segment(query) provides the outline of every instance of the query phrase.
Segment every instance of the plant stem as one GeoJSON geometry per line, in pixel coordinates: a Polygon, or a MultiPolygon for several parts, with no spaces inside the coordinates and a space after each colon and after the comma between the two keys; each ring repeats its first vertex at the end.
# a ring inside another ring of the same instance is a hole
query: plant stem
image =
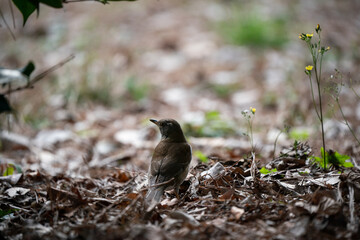
{"type": "Polygon", "coordinates": [[[311,92],[313,103],[315,110],[316,113],[319,119],[320,119],[320,115],[318,111],[315,99],[313,87],[311,77],[309,74],[309,79],[311,88],[311,92]]]}
{"type": "Polygon", "coordinates": [[[323,114],[322,107],[321,88],[321,83],[320,85],[321,75],[322,58],[322,54],[321,54],[319,66],[320,66],[320,70],[318,74],[316,62],[314,63],[315,73],[316,80],[318,89],[319,107],[320,113],[320,118],[319,118],[321,126],[321,131],[322,137],[323,149],[324,149],[323,153],[324,169],[326,169],[326,158],[325,160],[326,153],[326,149],[324,131],[323,114]]]}
{"type": "Polygon", "coordinates": [[[360,142],[359,140],[356,136],[354,131],[351,127],[347,120],[348,119],[346,119],[341,106],[339,102],[339,100],[337,97],[336,101],[342,116],[345,122],[345,123],[355,139],[358,143],[360,146],[360,142]]]}
{"type": "Polygon", "coordinates": [[[252,152],[254,152],[253,139],[252,123],[252,118],[250,121],[248,118],[248,121],[249,135],[250,141],[252,152]]]}
{"type": "Polygon", "coordinates": [[[277,135],[275,141],[274,141],[273,156],[273,161],[275,158],[276,147],[278,139],[283,132],[284,131],[280,131],[277,135]]]}
{"type": "Polygon", "coordinates": [[[360,99],[359,93],[358,95],[357,93],[353,87],[352,85],[352,81],[350,78],[350,85],[349,85],[355,95],[360,99]]]}

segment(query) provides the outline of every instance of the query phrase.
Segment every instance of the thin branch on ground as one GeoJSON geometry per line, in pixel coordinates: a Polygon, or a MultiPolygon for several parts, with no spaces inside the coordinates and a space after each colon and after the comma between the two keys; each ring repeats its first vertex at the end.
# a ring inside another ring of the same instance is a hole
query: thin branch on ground
{"type": "Polygon", "coordinates": [[[10,89],[4,93],[3,94],[3,95],[7,95],[17,91],[19,91],[27,89],[32,89],[34,86],[34,84],[43,78],[50,73],[58,69],[68,62],[75,58],[75,56],[74,55],[70,55],[70,56],[53,66],[51,67],[39,74],[29,81],[29,83],[25,86],[14,89],[10,89]]]}

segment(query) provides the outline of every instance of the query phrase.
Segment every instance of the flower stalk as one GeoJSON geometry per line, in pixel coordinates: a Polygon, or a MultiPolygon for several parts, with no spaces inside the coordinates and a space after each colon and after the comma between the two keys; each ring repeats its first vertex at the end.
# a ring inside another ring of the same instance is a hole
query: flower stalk
{"type": "Polygon", "coordinates": [[[330,50],[330,47],[326,47],[321,46],[321,28],[319,24],[316,25],[315,31],[318,36],[318,40],[317,43],[312,43],[313,33],[309,34],[305,34],[303,33],[299,35],[299,39],[305,41],[308,47],[312,57],[312,64],[314,65],[309,65],[305,67],[305,74],[308,76],[310,84],[313,103],[317,116],[320,122],[321,128],[322,143],[323,147],[322,156],[324,163],[324,169],[326,169],[326,148],[324,127],[323,104],[322,102],[321,83],[322,65],[323,57],[326,52],[330,50]],[[318,105],[317,105],[314,92],[313,83],[312,72],[314,69],[315,82],[317,86],[318,105]]]}
{"type": "Polygon", "coordinates": [[[251,147],[251,151],[254,155],[255,148],[254,146],[253,131],[253,120],[255,116],[256,110],[256,108],[250,107],[250,112],[249,110],[245,110],[241,112],[243,116],[247,122],[247,135],[249,138],[251,147]]]}

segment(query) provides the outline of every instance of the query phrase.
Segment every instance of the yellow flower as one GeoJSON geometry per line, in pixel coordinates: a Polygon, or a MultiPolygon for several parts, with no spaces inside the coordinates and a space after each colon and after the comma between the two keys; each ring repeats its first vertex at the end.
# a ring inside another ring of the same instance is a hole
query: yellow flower
{"type": "Polygon", "coordinates": [[[251,108],[251,111],[254,115],[256,111],[256,108],[251,108]]]}
{"type": "Polygon", "coordinates": [[[317,33],[320,31],[321,31],[320,25],[318,23],[315,29],[317,33]]]}
{"type": "Polygon", "coordinates": [[[326,49],[327,51],[331,49],[330,48],[329,45],[326,49]]]}
{"type": "Polygon", "coordinates": [[[298,39],[305,40],[306,36],[303,32],[301,35],[300,33],[298,37],[300,38],[298,39]]]}
{"type": "Polygon", "coordinates": [[[313,37],[313,33],[309,34],[306,34],[306,37],[311,38],[313,37]]]}
{"type": "Polygon", "coordinates": [[[308,71],[311,71],[313,68],[313,66],[311,65],[309,65],[304,68],[308,71]]]}

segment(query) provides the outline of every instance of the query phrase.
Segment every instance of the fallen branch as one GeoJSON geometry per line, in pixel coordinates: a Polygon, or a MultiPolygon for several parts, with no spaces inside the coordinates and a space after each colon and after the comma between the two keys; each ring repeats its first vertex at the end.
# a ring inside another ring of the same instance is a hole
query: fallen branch
{"type": "Polygon", "coordinates": [[[60,62],[53,66],[47,69],[33,78],[29,82],[26,86],[15,88],[17,89],[10,89],[7,91],[3,93],[3,95],[7,95],[17,91],[19,91],[27,89],[32,89],[34,86],[34,84],[43,78],[50,73],[58,69],[68,62],[75,58],[75,56],[74,55],[70,55],[70,56],[66,58],[60,62]]]}

